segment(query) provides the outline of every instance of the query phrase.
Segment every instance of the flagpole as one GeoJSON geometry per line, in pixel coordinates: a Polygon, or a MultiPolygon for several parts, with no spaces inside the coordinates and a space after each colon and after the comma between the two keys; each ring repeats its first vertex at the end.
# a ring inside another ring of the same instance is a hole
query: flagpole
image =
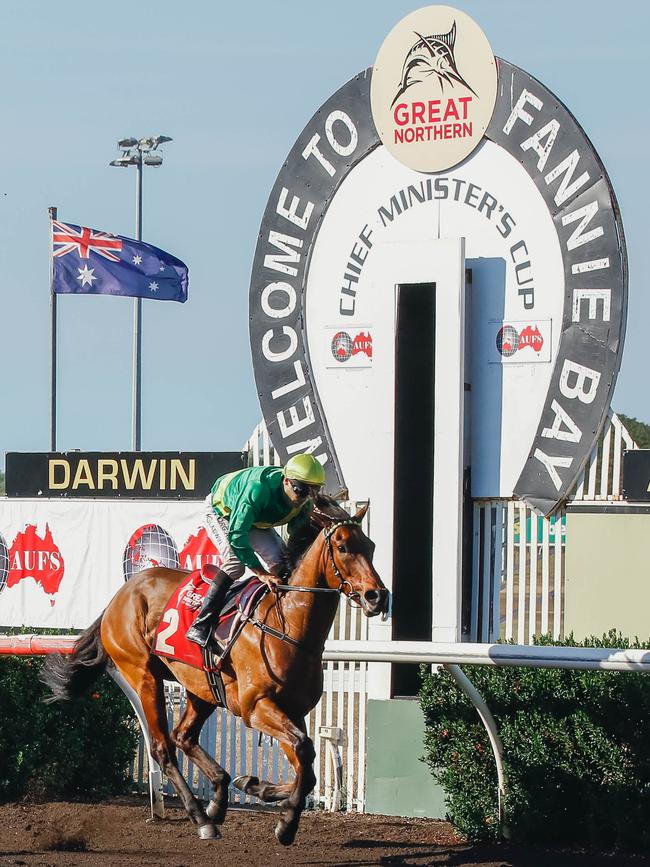
{"type": "MultiPolygon", "coordinates": [[[[141,380],[142,330],[141,326],[142,308],[142,299],[138,296],[134,301],[133,366],[132,407],[132,451],[141,451],[141,380]]],[[[136,164],[136,241],[142,241],[142,191],[143,169],[143,150],[139,149],[139,157],[136,164]]]]}
{"type": "Polygon", "coordinates": [[[57,220],[58,208],[53,206],[48,208],[50,223],[49,227],[50,235],[50,299],[51,321],[51,344],[50,367],[50,388],[51,392],[50,409],[50,452],[56,452],[57,416],[56,408],[57,398],[57,297],[53,289],[52,229],[52,220],[57,220]]]}

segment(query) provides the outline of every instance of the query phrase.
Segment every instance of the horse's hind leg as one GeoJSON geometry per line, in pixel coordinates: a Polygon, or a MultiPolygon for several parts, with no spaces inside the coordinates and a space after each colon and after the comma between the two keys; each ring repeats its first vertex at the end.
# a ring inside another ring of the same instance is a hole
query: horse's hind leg
{"type": "Polygon", "coordinates": [[[257,777],[248,775],[240,776],[233,780],[233,785],[242,791],[246,794],[256,797],[267,803],[274,803],[286,800],[294,789],[294,782],[282,784],[276,784],[265,780],[261,780],[257,777]]]}
{"type": "Polygon", "coordinates": [[[230,777],[226,770],[217,763],[199,744],[199,736],[204,723],[215,709],[215,705],[205,701],[188,691],[186,709],[178,725],[172,732],[172,738],[177,747],[181,749],[201,770],[208,778],[213,786],[214,794],[206,810],[207,816],[217,824],[223,824],[228,806],[228,786],[230,782],[230,777]]]}
{"type": "Polygon", "coordinates": [[[149,730],[152,755],[173,785],[190,818],[198,827],[200,837],[206,839],[220,837],[219,833],[200,802],[195,798],[177,765],[175,745],[169,733],[165,709],[164,690],[164,683],[162,679],[155,676],[146,664],[141,668],[134,662],[121,661],[113,657],[114,661],[139,695],[149,730]]]}
{"type": "Polygon", "coordinates": [[[294,784],[284,804],[284,809],[276,826],[275,833],[279,842],[284,845],[290,845],[295,838],[301,814],[304,808],[306,795],[313,790],[316,782],[313,766],[315,751],[312,742],[305,732],[304,721],[297,725],[276,705],[269,699],[265,698],[258,701],[250,718],[250,724],[279,740],[296,773],[294,784]]]}

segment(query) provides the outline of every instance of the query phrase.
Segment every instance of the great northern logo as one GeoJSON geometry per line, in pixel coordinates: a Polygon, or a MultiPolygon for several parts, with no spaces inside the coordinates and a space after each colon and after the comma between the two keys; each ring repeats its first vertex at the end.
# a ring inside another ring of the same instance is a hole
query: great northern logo
{"type": "Polygon", "coordinates": [[[445,89],[445,84],[449,84],[452,88],[457,82],[478,97],[475,90],[464,80],[458,70],[454,54],[454,49],[456,37],[456,25],[455,20],[451,30],[444,34],[425,36],[415,33],[418,38],[408,53],[404,63],[402,74],[398,91],[391,104],[391,108],[408,88],[417,83],[425,81],[430,75],[438,79],[442,93],[445,89]]]}
{"type": "Polygon", "coordinates": [[[475,22],[464,13],[447,6],[430,6],[413,12],[396,25],[384,42],[377,56],[371,84],[371,109],[381,141],[397,159],[409,167],[424,172],[442,171],[461,162],[478,146],[489,123],[496,102],[497,80],[496,63],[487,39],[475,22]]]}
{"type": "MultiPolygon", "coordinates": [[[[54,606],[61,582],[64,576],[64,560],[60,550],[53,537],[50,527],[46,523],[43,535],[39,534],[37,525],[28,524],[23,531],[17,534],[8,553],[8,572],[6,580],[7,589],[16,586],[22,582],[33,581],[49,597],[50,605],[54,606]]],[[[0,561],[3,553],[0,549],[0,561]]]]}

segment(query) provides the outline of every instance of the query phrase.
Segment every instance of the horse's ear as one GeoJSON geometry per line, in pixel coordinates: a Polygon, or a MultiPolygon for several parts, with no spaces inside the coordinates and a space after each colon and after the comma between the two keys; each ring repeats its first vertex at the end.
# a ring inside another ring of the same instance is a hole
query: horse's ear
{"type": "Polygon", "coordinates": [[[369,507],[369,502],[366,502],[357,512],[354,517],[354,520],[360,524],[367,512],[369,507]]]}
{"type": "Polygon", "coordinates": [[[320,529],[324,529],[330,526],[332,522],[332,519],[321,511],[316,507],[312,511],[310,517],[311,523],[320,529]]]}

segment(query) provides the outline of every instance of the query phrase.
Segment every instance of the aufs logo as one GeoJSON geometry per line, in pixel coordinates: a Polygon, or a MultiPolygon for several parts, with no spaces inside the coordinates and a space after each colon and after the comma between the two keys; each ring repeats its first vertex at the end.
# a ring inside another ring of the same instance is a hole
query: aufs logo
{"type": "Polygon", "coordinates": [[[352,357],[361,353],[365,354],[370,359],[372,359],[372,336],[368,333],[359,332],[354,338],[346,331],[338,331],[331,340],[331,348],[332,356],[339,362],[343,363],[349,361],[352,357]]]}
{"type": "Polygon", "coordinates": [[[538,354],[541,352],[544,345],[544,339],[538,325],[527,325],[520,332],[513,326],[508,324],[503,326],[498,332],[496,338],[496,346],[499,353],[504,357],[509,358],[513,356],[518,352],[528,347],[538,354]]]}
{"type": "Polygon", "coordinates": [[[196,569],[200,569],[205,565],[214,565],[220,567],[223,561],[220,553],[217,549],[210,537],[205,528],[201,526],[196,533],[189,536],[182,549],[179,556],[181,568],[191,571],[196,569]]]}
{"type": "Polygon", "coordinates": [[[356,334],[341,330],[330,331],[330,353],[336,364],[330,363],[326,366],[335,367],[341,364],[352,367],[364,367],[371,366],[373,355],[373,344],[371,330],[359,330],[356,334]]]}
{"type": "Polygon", "coordinates": [[[8,588],[16,586],[22,582],[33,581],[49,597],[50,605],[54,606],[61,582],[64,576],[64,560],[60,550],[53,537],[50,527],[46,523],[43,535],[39,534],[37,526],[28,523],[23,531],[17,534],[8,553],[3,557],[6,547],[3,539],[0,545],[0,569],[4,560],[8,556],[8,573],[5,581],[8,588]]]}
{"type": "Polygon", "coordinates": [[[496,102],[497,80],[496,64],[488,41],[476,23],[464,13],[446,6],[430,6],[410,14],[393,29],[380,49],[373,71],[371,86],[371,103],[373,118],[383,143],[399,161],[416,170],[428,172],[445,170],[461,162],[478,146],[488,125],[496,102]]]}

